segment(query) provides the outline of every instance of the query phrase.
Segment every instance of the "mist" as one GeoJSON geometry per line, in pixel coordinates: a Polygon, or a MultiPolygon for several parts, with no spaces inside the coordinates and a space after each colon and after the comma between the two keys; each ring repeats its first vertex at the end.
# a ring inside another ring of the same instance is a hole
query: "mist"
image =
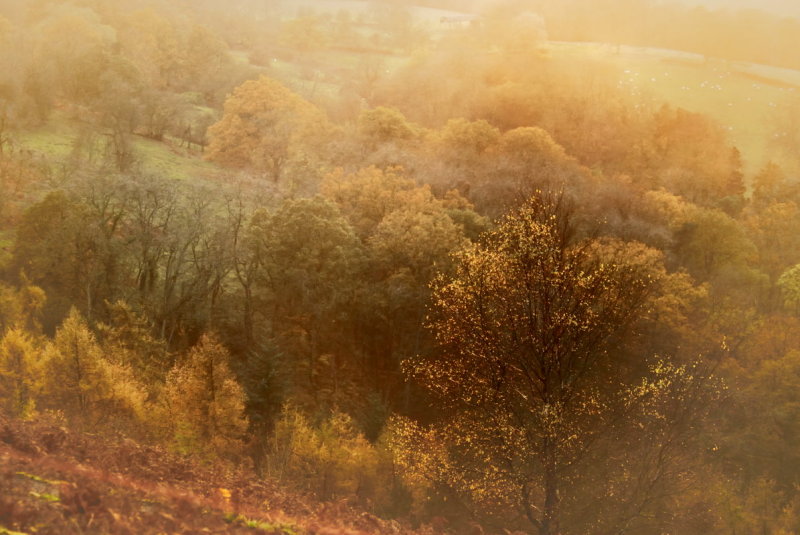
{"type": "Polygon", "coordinates": [[[800,13],[792,2],[584,0],[263,1],[0,0],[0,296],[0,534],[241,533],[388,535],[788,534],[800,532],[800,159],[800,13]]]}

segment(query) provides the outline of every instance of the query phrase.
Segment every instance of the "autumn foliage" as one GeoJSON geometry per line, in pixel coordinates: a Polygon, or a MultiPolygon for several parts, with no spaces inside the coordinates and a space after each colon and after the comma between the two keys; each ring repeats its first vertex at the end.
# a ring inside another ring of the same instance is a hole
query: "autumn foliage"
{"type": "Polygon", "coordinates": [[[225,102],[223,115],[220,121],[210,127],[208,133],[210,141],[207,151],[207,158],[223,165],[234,167],[249,167],[262,173],[276,182],[289,170],[313,157],[316,140],[322,140],[328,127],[323,113],[313,105],[272,79],[263,76],[256,80],[246,82],[237,88],[225,102]]]}
{"type": "Polygon", "coordinates": [[[0,533],[216,533],[518,535],[800,533],[800,352],[800,215],[798,98],[793,74],[735,60],[794,66],[798,23],[763,13],[704,10],[645,0],[495,2],[428,0],[423,7],[394,2],[293,2],[126,0],[0,0],[0,285],[0,533]],[[742,132],[703,113],[704,101],[718,118],[739,113],[720,88],[729,83],[748,104],[742,132]],[[642,90],[639,77],[681,92],[669,102],[642,90]]]}

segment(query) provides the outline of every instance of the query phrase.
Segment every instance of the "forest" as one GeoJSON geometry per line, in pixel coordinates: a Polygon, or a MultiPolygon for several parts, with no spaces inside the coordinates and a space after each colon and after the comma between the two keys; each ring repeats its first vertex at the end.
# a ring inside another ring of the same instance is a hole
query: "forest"
{"type": "Polygon", "coordinates": [[[715,9],[651,0],[420,0],[412,4],[395,0],[0,0],[0,472],[0,534],[185,533],[564,535],[800,534],[800,136],[800,19],[754,10],[715,9]],[[634,63],[641,73],[651,69],[684,92],[679,103],[635,86],[634,63]],[[727,107],[698,94],[724,85],[727,107]]]}

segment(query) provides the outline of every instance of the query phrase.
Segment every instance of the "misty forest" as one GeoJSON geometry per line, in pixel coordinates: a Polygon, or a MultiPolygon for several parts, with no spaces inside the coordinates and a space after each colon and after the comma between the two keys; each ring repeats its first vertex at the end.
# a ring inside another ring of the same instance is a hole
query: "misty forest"
{"type": "Polygon", "coordinates": [[[0,535],[239,533],[297,535],[785,535],[800,533],[800,14],[794,3],[640,0],[0,0],[0,535]]]}

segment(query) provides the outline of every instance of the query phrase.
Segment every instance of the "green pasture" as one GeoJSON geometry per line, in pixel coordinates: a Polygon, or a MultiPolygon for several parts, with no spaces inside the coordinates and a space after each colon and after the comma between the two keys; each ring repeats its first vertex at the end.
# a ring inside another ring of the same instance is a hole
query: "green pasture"
{"type": "Polygon", "coordinates": [[[50,161],[61,160],[68,157],[72,152],[75,140],[77,136],[77,130],[66,121],[59,118],[52,118],[45,125],[16,132],[13,137],[15,145],[20,149],[29,151],[50,161]]]}
{"type": "Polygon", "coordinates": [[[196,151],[189,151],[178,146],[176,142],[166,143],[144,138],[136,137],[134,143],[135,154],[142,167],[142,171],[176,179],[196,179],[205,178],[220,170],[217,166],[204,160],[201,154],[196,151]]]}
{"type": "MultiPolygon", "coordinates": [[[[206,177],[218,169],[215,165],[205,161],[197,150],[188,150],[180,146],[177,140],[161,142],[138,136],[132,136],[133,150],[137,163],[142,171],[181,180],[206,177]]],[[[47,123],[41,126],[20,131],[14,134],[14,141],[17,148],[31,152],[36,157],[44,160],[51,165],[56,166],[66,161],[72,154],[79,135],[80,124],[55,114],[47,123]]]]}
{"type": "MultiPolygon", "coordinates": [[[[290,4],[285,11],[285,15],[290,17],[295,16],[305,11],[316,13],[324,13],[335,14],[341,11],[348,11],[357,17],[360,13],[366,14],[376,9],[376,5],[367,0],[299,0],[290,4]]],[[[441,17],[446,16],[460,15],[464,13],[447,10],[418,6],[408,6],[407,8],[412,16],[419,22],[439,24],[441,17]]]]}

